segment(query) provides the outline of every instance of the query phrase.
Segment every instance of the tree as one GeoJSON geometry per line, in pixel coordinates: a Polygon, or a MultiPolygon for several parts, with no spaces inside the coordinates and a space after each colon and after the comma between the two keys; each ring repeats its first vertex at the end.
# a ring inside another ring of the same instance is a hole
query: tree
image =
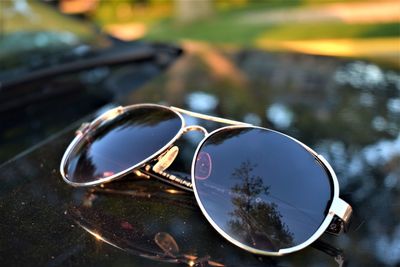
{"type": "Polygon", "coordinates": [[[234,211],[230,213],[232,219],[228,222],[232,231],[241,237],[242,241],[254,247],[276,251],[284,247],[290,247],[293,242],[293,235],[289,230],[287,225],[281,220],[282,216],[279,212],[278,208],[276,204],[266,202],[261,199],[262,195],[269,195],[269,186],[264,185],[262,177],[253,175],[252,172],[257,165],[245,160],[232,174],[232,178],[239,181],[230,190],[235,194],[232,198],[232,202],[235,207],[234,211]]]}

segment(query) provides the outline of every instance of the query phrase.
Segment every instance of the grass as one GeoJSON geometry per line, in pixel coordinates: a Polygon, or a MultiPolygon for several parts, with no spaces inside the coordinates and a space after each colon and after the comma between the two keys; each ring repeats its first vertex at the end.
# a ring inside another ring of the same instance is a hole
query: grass
{"type": "Polygon", "coordinates": [[[250,27],[245,25],[236,25],[235,19],[228,15],[224,15],[216,19],[212,19],[195,24],[185,25],[176,24],[172,19],[166,19],[160,23],[151,26],[149,31],[145,38],[150,40],[169,41],[175,42],[184,39],[189,39],[206,41],[212,43],[225,43],[242,45],[247,46],[261,34],[265,31],[266,27],[261,25],[254,26],[250,27]]]}
{"type": "Polygon", "coordinates": [[[152,40],[167,41],[173,42],[184,39],[191,39],[205,41],[212,43],[227,43],[248,46],[254,45],[255,41],[261,38],[275,40],[299,40],[322,39],[351,38],[368,38],[391,37],[400,36],[400,23],[371,24],[359,24],[329,23],[313,24],[309,23],[295,24],[250,25],[241,23],[236,20],[234,15],[224,15],[203,22],[189,25],[182,25],[176,24],[172,19],[165,19],[161,22],[151,26],[145,38],[152,40]]]}
{"type": "MultiPolygon", "coordinates": [[[[145,39],[154,41],[169,42],[177,43],[186,39],[224,45],[230,45],[242,47],[260,47],[259,43],[272,41],[278,47],[280,42],[295,41],[304,41],[339,40],[354,40],[356,46],[363,40],[391,40],[391,45],[384,57],[393,57],[395,62],[400,50],[395,48],[396,38],[400,38],[400,19],[390,22],[348,23],[337,20],[325,21],[281,23],[261,20],[251,22],[243,20],[244,17],[260,16],[266,12],[273,11],[277,9],[290,11],[311,8],[333,3],[341,3],[342,7],[357,2],[361,4],[376,3],[376,1],[344,0],[328,0],[324,1],[312,0],[274,0],[262,1],[234,0],[228,1],[220,0],[215,2],[215,14],[206,19],[192,23],[179,23],[173,17],[174,10],[171,1],[164,1],[160,4],[151,1],[148,6],[132,5],[127,9],[131,10],[120,14],[116,11],[121,9],[115,3],[104,1],[93,18],[102,25],[109,23],[133,21],[141,23],[146,27],[145,39]],[[113,3],[114,7],[106,3],[113,3]]],[[[377,54],[382,54],[382,49],[385,45],[386,41],[376,47],[377,54]]],[[[370,55],[374,56],[375,51],[372,46],[370,55]]],[[[281,45],[283,51],[288,49],[285,45],[281,45]]],[[[125,1],[124,6],[128,7],[125,1]]],[[[314,15],[310,11],[310,16],[314,15]]],[[[394,9],[398,7],[393,5],[394,9]]],[[[355,54],[354,57],[360,56],[355,54]]]]}
{"type": "Polygon", "coordinates": [[[400,30],[399,23],[373,24],[355,24],[333,23],[305,23],[303,24],[286,24],[276,25],[266,30],[260,37],[275,40],[299,40],[322,39],[361,38],[370,38],[391,37],[400,35],[400,30]]]}
{"type": "MultiPolygon", "coordinates": [[[[179,24],[170,17],[164,18],[149,25],[149,31],[145,37],[150,40],[169,41],[178,41],[184,39],[191,39],[205,41],[213,43],[226,43],[250,46],[254,45],[256,40],[262,38],[267,38],[273,40],[299,40],[345,38],[365,38],[396,37],[400,36],[400,22],[375,24],[376,23],[364,24],[349,24],[341,22],[301,23],[283,23],[279,24],[255,23],[242,23],[243,14],[251,14],[251,12],[257,12],[264,10],[270,10],[277,7],[282,8],[282,4],[279,5],[273,1],[274,4],[264,4],[256,3],[235,9],[220,10],[216,15],[210,18],[199,22],[188,24],[179,24]]],[[[299,1],[294,1],[289,5],[283,6],[289,10],[295,9],[300,5],[299,1]]],[[[315,3],[315,1],[311,1],[308,5],[315,3]]]]}
{"type": "MultiPolygon", "coordinates": [[[[280,23],[276,24],[262,23],[245,23],[241,21],[244,14],[250,14],[277,9],[295,10],[299,8],[317,6],[322,4],[360,2],[356,0],[327,0],[323,1],[317,0],[277,0],[259,1],[237,0],[220,0],[215,2],[216,15],[204,20],[187,24],[177,23],[173,17],[174,8],[171,1],[165,1],[155,2],[150,0],[148,5],[133,4],[135,2],[119,1],[102,1],[92,17],[97,22],[102,26],[113,23],[136,22],[144,23],[149,28],[145,38],[151,40],[175,42],[185,39],[191,39],[204,41],[212,43],[233,44],[251,46],[260,38],[267,38],[273,40],[302,40],[331,38],[363,38],[396,37],[400,36],[400,23],[368,24],[350,24],[338,22],[308,23],[280,23]]],[[[365,1],[361,3],[374,2],[372,1],[365,1]]]]}

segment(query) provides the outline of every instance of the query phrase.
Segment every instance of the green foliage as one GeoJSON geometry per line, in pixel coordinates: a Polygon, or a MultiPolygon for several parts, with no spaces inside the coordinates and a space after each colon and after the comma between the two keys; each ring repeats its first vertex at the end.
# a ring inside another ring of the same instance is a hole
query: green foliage
{"type": "Polygon", "coordinates": [[[377,24],[346,24],[337,22],[333,23],[312,23],[290,24],[275,25],[265,30],[262,36],[263,38],[275,40],[295,40],[318,39],[341,38],[353,38],[390,37],[399,35],[399,23],[377,24]]]}
{"type": "MultiPolygon", "coordinates": [[[[207,18],[201,21],[182,23],[175,18],[174,0],[152,1],[102,1],[100,6],[93,15],[95,20],[102,25],[118,22],[134,22],[143,23],[146,28],[145,39],[164,42],[179,42],[186,39],[201,41],[209,43],[247,47],[259,47],[261,41],[274,41],[278,47],[281,41],[287,41],[333,39],[350,39],[389,38],[393,41],[400,36],[400,21],[395,21],[388,23],[374,22],[366,23],[348,23],[339,19],[327,19],[289,22],[285,20],[284,16],[287,10],[289,17],[292,12],[300,11],[313,17],[314,7],[329,4],[339,3],[345,10],[347,4],[353,2],[366,3],[374,1],[368,0],[362,2],[355,0],[236,0],[214,0],[214,12],[207,18]],[[271,20],[267,17],[273,13],[271,20]]],[[[392,44],[387,50],[385,62],[389,59],[390,63],[396,46],[392,44]]],[[[385,42],[374,47],[380,51],[385,42]]],[[[374,57],[373,50],[370,54],[374,57]]]]}
{"type": "Polygon", "coordinates": [[[269,1],[249,1],[244,5],[239,8],[233,8],[224,10],[220,10],[212,17],[206,20],[200,22],[188,24],[179,24],[172,18],[163,19],[151,26],[146,38],[151,40],[174,41],[178,41],[182,39],[189,39],[200,40],[215,43],[231,43],[241,45],[249,46],[253,45],[256,39],[263,38],[274,40],[301,40],[331,38],[360,38],[383,37],[396,37],[400,35],[400,23],[370,24],[350,24],[339,22],[307,23],[267,23],[263,22],[253,23],[247,23],[242,21],[244,15],[251,15],[252,12],[267,11],[274,8],[288,8],[289,11],[297,6],[310,5],[314,5],[321,2],[307,0],[285,1],[279,1],[271,0],[269,1]]]}

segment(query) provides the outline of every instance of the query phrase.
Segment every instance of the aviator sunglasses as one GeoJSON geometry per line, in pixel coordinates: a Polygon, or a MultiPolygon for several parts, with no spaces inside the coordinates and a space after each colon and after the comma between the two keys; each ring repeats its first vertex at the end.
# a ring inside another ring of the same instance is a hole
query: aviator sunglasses
{"type": "Polygon", "coordinates": [[[320,155],[304,144],[294,138],[279,132],[245,123],[189,111],[178,108],[152,104],[138,104],[109,110],[90,123],[84,123],[76,132],[76,136],[65,152],[61,162],[60,171],[64,181],[73,186],[93,186],[116,180],[131,172],[138,176],[153,177],[186,190],[193,191],[197,202],[202,212],[213,227],[226,239],[237,246],[253,253],[272,256],[279,256],[297,251],[311,244],[325,232],[338,234],[344,231],[350,219],[352,211],[352,207],[340,198],[338,180],[330,164],[320,155]],[[175,142],[188,131],[201,131],[205,136],[199,143],[193,157],[190,180],[168,169],[180,151],[175,142]],[[204,127],[197,125],[186,126],[183,114],[228,125],[209,133],[204,127]]]}

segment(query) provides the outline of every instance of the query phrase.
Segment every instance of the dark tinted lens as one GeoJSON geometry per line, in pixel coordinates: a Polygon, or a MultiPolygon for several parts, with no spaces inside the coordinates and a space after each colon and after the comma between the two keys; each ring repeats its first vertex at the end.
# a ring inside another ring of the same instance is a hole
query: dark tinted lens
{"type": "Polygon", "coordinates": [[[276,252],[280,249],[292,247],[301,244],[314,234],[325,218],[333,196],[331,178],[320,162],[301,145],[280,133],[263,129],[253,128],[232,128],[220,131],[212,135],[205,141],[200,149],[195,166],[195,185],[199,199],[211,219],[228,235],[241,243],[253,248],[265,251],[276,252]]]}
{"type": "Polygon", "coordinates": [[[179,116],[170,110],[163,108],[150,106],[133,109],[124,113],[112,120],[101,125],[96,131],[88,133],[80,143],[75,148],[69,156],[66,166],[66,172],[68,180],[78,183],[90,182],[116,174],[129,168],[141,162],[154,154],[170,142],[177,134],[181,128],[182,122],[179,116]]]}

